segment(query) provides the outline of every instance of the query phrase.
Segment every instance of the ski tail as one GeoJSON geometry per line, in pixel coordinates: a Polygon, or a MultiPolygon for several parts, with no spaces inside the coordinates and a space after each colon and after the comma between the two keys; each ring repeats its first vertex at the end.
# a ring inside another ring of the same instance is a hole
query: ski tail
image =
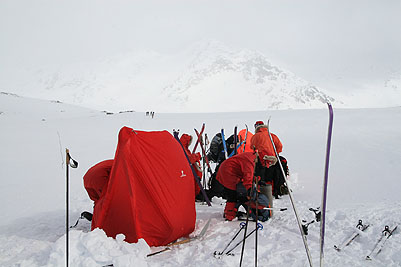
{"type": "Polygon", "coordinates": [[[199,134],[196,142],[192,151],[192,154],[195,153],[196,149],[198,145],[201,141],[202,140],[200,140],[205,128],[205,123],[203,123],[202,127],[199,134]]]}
{"type": "Polygon", "coordinates": [[[211,176],[212,174],[212,170],[210,164],[210,163],[207,157],[206,152],[203,141],[202,140],[201,132],[200,134],[197,130],[198,129],[194,129],[195,132],[198,138],[199,140],[200,138],[200,145],[204,161],[205,161],[207,165],[208,171],[210,174],[211,176]]]}
{"type": "Polygon", "coordinates": [[[237,153],[237,145],[238,141],[237,128],[239,127],[235,126],[234,131],[234,148],[233,155],[236,155],[237,153]]]}
{"type": "Polygon", "coordinates": [[[225,159],[228,159],[228,153],[226,143],[224,132],[224,130],[222,127],[221,132],[222,140],[224,149],[225,157],[225,159]]]}
{"type": "Polygon", "coordinates": [[[247,124],[245,124],[246,128],[245,139],[243,142],[243,152],[245,152],[247,140],[248,131],[248,127],[247,124]]]}

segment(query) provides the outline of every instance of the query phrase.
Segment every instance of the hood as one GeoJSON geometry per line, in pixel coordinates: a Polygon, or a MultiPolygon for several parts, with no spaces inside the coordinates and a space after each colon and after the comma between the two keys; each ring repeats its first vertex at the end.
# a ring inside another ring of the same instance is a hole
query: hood
{"type": "Polygon", "coordinates": [[[192,136],[187,134],[183,134],[180,138],[180,141],[184,147],[188,148],[191,143],[192,139],[192,136]]]}

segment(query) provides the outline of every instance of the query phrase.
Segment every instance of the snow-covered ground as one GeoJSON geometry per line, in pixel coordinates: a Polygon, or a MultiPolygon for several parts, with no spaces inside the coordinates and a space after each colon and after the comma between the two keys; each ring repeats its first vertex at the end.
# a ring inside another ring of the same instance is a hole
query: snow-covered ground
{"type": "MultiPolygon", "coordinates": [[[[1,179],[0,196],[0,266],[63,266],[65,262],[65,148],[69,148],[73,158],[80,162],[78,169],[70,169],[71,188],[70,195],[71,209],[70,225],[74,224],[80,213],[85,210],[91,211],[92,204],[83,186],[82,177],[89,167],[102,160],[113,158],[117,142],[117,135],[122,125],[142,130],[167,130],[180,129],[181,133],[194,134],[193,128],[200,128],[202,122],[206,123],[206,132],[210,139],[223,127],[229,135],[236,124],[242,128],[246,124],[251,128],[256,120],[265,120],[271,115],[271,130],[280,137],[284,145],[283,155],[288,159],[291,175],[290,180],[296,205],[301,218],[311,222],[315,215],[308,208],[320,206],[327,130],[328,112],[322,104],[322,109],[223,113],[205,113],[155,114],[153,120],[143,112],[130,112],[110,114],[61,103],[24,98],[2,93],[0,97],[0,155],[1,159],[0,174],[1,179]]],[[[401,107],[376,109],[335,109],[335,111],[329,183],[325,249],[325,266],[401,266],[401,238],[400,229],[389,239],[381,253],[371,261],[365,260],[385,225],[393,226],[401,223],[401,165],[401,107]],[[341,243],[353,230],[359,219],[371,226],[342,252],[334,251],[333,245],[341,243]]],[[[161,249],[148,246],[143,240],[135,244],[124,243],[122,235],[115,240],[107,237],[101,229],[90,232],[90,222],[81,221],[77,228],[70,231],[70,266],[102,266],[112,263],[116,266],[239,266],[240,246],[234,251],[235,255],[218,259],[213,256],[213,251],[221,251],[239,228],[239,221],[226,222],[222,217],[224,205],[222,200],[214,198],[212,207],[196,203],[197,221],[194,235],[198,234],[210,217],[211,224],[203,239],[174,247],[169,251],[147,258],[147,254],[161,249]]],[[[276,212],[272,219],[263,223],[264,229],[259,232],[258,266],[308,266],[308,262],[288,196],[274,202],[276,207],[288,207],[288,211],[276,212]]],[[[314,265],[319,264],[319,224],[310,224],[308,239],[314,265]]],[[[249,238],[245,249],[244,266],[252,266],[254,259],[254,238],[249,238]]]]}

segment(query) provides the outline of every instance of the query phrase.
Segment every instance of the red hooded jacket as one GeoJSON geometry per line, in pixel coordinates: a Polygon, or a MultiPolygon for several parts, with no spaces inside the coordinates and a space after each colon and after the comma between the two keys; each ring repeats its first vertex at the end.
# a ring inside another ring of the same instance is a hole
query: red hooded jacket
{"type": "Polygon", "coordinates": [[[245,134],[246,136],[245,150],[244,152],[244,147],[243,143],[237,150],[237,153],[249,152],[253,152],[253,148],[251,147],[251,143],[250,141],[253,136],[253,133],[249,131],[248,132],[246,135],[246,129],[242,129],[238,134],[239,138],[240,143],[241,142],[245,140],[245,134]]]}
{"type": "MultiPolygon", "coordinates": [[[[192,141],[192,136],[191,136],[187,134],[183,134],[180,138],[180,141],[183,146],[188,157],[196,172],[196,173],[201,180],[202,178],[202,171],[200,167],[200,162],[201,156],[199,152],[197,153],[191,153],[191,150],[190,152],[189,147],[192,141]]],[[[195,181],[195,195],[199,194],[200,190],[200,189],[197,183],[195,181]]]]}
{"type": "MultiPolygon", "coordinates": [[[[267,128],[267,126],[263,125],[256,127],[255,134],[252,136],[251,141],[251,147],[257,149],[259,153],[260,158],[262,158],[266,155],[271,156],[275,156],[275,154],[273,146],[271,142],[267,128]]],[[[278,153],[282,152],[283,146],[281,142],[278,137],[274,134],[271,134],[274,144],[278,153]]]]}
{"type": "Polygon", "coordinates": [[[180,141],[184,148],[186,153],[187,154],[189,158],[191,163],[194,164],[195,162],[199,162],[201,158],[201,156],[199,152],[197,153],[193,153],[193,155],[189,149],[189,147],[192,141],[192,136],[191,136],[187,134],[183,134],[180,138],[180,141]]]}
{"type": "Polygon", "coordinates": [[[105,160],[98,163],[90,168],[86,173],[83,178],[84,182],[84,186],[88,194],[90,199],[96,203],[100,199],[107,189],[109,179],[114,160],[105,160]]]}
{"type": "Polygon", "coordinates": [[[231,190],[236,190],[236,185],[241,181],[247,190],[251,187],[254,174],[254,167],[256,156],[253,152],[244,152],[244,153],[238,154],[224,161],[220,166],[217,175],[216,179],[225,187],[231,190]]]}

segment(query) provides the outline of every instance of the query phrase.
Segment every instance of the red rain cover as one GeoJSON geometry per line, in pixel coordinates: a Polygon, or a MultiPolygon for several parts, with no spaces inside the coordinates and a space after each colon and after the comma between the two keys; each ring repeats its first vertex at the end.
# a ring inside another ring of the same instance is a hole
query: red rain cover
{"type": "Polygon", "coordinates": [[[168,131],[161,131],[148,132],[142,131],[135,131],[128,127],[124,127],[120,130],[118,143],[107,191],[102,199],[95,205],[92,224],[92,229],[98,227],[104,230],[108,236],[114,237],[121,232],[126,236],[126,241],[131,243],[136,242],[141,238],[145,239],[149,246],[156,246],[165,245],[181,237],[186,236],[194,231],[196,216],[194,194],[194,178],[188,162],[180,145],[168,131]]]}

